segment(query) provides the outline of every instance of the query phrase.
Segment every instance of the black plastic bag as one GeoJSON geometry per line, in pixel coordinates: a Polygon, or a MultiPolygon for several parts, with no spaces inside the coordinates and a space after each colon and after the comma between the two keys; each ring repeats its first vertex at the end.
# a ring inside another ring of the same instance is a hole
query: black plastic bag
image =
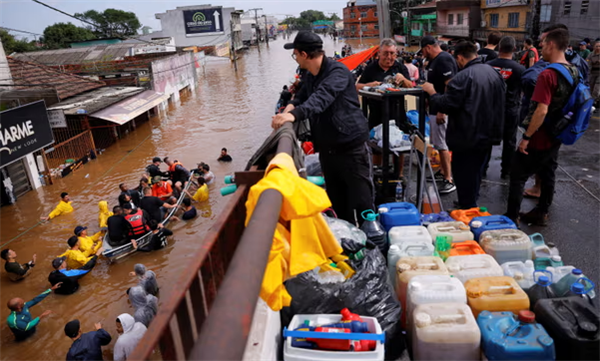
{"type": "Polygon", "coordinates": [[[337,314],[344,308],[349,308],[351,312],[364,316],[376,317],[386,335],[386,359],[395,358],[404,350],[400,326],[401,306],[397,299],[388,277],[386,262],[380,251],[376,248],[366,251],[364,260],[351,262],[356,272],[351,278],[342,283],[326,284],[320,283],[313,271],[306,272],[286,281],[285,285],[292,298],[291,306],[283,309],[281,313],[282,325],[288,325],[295,314],[337,314]]]}

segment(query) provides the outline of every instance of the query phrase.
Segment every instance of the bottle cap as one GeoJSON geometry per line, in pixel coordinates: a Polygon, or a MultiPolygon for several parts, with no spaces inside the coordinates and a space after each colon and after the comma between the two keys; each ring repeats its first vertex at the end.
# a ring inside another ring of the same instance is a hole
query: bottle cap
{"type": "Polygon", "coordinates": [[[378,209],[378,213],[385,213],[389,211],[389,209],[385,207],[380,208],[378,209]]]}
{"type": "Polygon", "coordinates": [[[572,274],[575,275],[581,275],[582,273],[581,269],[578,269],[576,268],[572,270],[572,274]]]}
{"type": "Polygon", "coordinates": [[[535,315],[532,311],[526,310],[520,310],[518,316],[519,320],[524,323],[535,323],[535,315]]]}
{"type": "Polygon", "coordinates": [[[561,262],[562,260],[561,256],[555,255],[551,257],[551,260],[557,262],[561,262]]]}
{"type": "Polygon", "coordinates": [[[481,207],[479,208],[480,212],[488,212],[488,211],[487,207],[481,207]]]}
{"type": "Polygon", "coordinates": [[[397,265],[397,269],[400,273],[411,270],[411,266],[410,265],[405,263],[400,263],[402,264],[397,265]]]}
{"type": "Polygon", "coordinates": [[[460,223],[458,226],[459,229],[462,230],[468,230],[470,229],[469,226],[468,226],[462,222],[457,222],[460,223]]]}
{"type": "Polygon", "coordinates": [[[470,225],[473,228],[479,228],[484,224],[480,221],[472,221],[470,225]]]}
{"type": "Polygon", "coordinates": [[[546,245],[550,248],[554,248],[556,247],[555,243],[551,242],[547,242],[546,245]]]}
{"type": "Polygon", "coordinates": [[[430,325],[432,321],[430,315],[426,313],[417,313],[415,316],[415,323],[417,327],[421,328],[426,327],[430,325]]]}
{"type": "Polygon", "coordinates": [[[584,285],[580,283],[575,283],[571,285],[571,292],[577,295],[582,295],[586,293],[584,285]]]}
{"type": "Polygon", "coordinates": [[[524,279],[524,275],[523,273],[519,271],[515,271],[513,275],[513,278],[516,280],[522,280],[524,279]]]}
{"type": "Polygon", "coordinates": [[[454,273],[460,271],[460,266],[458,264],[454,263],[453,264],[447,265],[448,272],[449,271],[454,273]]]}
{"type": "Polygon", "coordinates": [[[543,276],[539,276],[537,283],[541,286],[549,286],[551,283],[548,277],[541,275],[543,276]]]}

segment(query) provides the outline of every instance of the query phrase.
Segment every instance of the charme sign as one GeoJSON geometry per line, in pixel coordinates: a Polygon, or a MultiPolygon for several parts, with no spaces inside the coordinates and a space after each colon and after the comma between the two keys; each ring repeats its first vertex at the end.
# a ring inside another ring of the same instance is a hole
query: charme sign
{"type": "Polygon", "coordinates": [[[20,159],[28,154],[36,151],[54,142],[54,140],[44,101],[39,101],[16,108],[0,112],[0,168],[12,163],[20,159]]]}
{"type": "Polygon", "coordinates": [[[188,35],[215,33],[221,33],[224,31],[223,26],[222,8],[206,8],[208,9],[190,10],[184,10],[183,12],[185,32],[188,35]]]}

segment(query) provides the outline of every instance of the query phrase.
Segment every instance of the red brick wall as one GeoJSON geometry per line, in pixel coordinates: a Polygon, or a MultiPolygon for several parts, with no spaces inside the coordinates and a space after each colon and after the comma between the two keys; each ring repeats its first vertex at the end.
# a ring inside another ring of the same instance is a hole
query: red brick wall
{"type": "Polygon", "coordinates": [[[363,29],[362,37],[379,37],[378,22],[378,17],[376,17],[377,9],[377,5],[369,5],[367,6],[359,6],[347,7],[343,9],[344,32],[346,37],[357,38],[359,37],[360,25],[364,26],[363,29]],[[361,17],[361,13],[366,13],[366,17],[361,17]],[[353,12],[355,14],[353,19],[351,16],[353,12]]]}

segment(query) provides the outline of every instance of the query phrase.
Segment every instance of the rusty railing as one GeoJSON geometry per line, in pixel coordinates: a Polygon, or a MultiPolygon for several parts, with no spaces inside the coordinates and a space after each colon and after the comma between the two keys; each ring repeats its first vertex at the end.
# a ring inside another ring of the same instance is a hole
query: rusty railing
{"type": "MultiPolygon", "coordinates": [[[[249,171],[236,173],[235,177],[238,188],[229,200],[226,206],[206,235],[195,254],[190,255],[190,262],[180,276],[173,282],[174,288],[162,301],[160,307],[145,336],[128,359],[133,360],[147,360],[158,345],[163,360],[242,360],[269,253],[282,204],[282,196],[277,190],[266,190],[261,194],[248,225],[244,227],[246,216],[245,202],[250,187],[263,177],[265,171],[254,168],[249,171]]],[[[291,155],[293,141],[291,137],[282,137],[278,144],[277,153],[284,152],[291,155]]]]}
{"type": "Polygon", "coordinates": [[[47,153],[45,153],[49,168],[55,168],[62,164],[64,164],[66,159],[78,159],[88,154],[91,150],[95,148],[91,130],[86,130],[62,142],[51,146],[49,149],[52,149],[47,153]]]}

